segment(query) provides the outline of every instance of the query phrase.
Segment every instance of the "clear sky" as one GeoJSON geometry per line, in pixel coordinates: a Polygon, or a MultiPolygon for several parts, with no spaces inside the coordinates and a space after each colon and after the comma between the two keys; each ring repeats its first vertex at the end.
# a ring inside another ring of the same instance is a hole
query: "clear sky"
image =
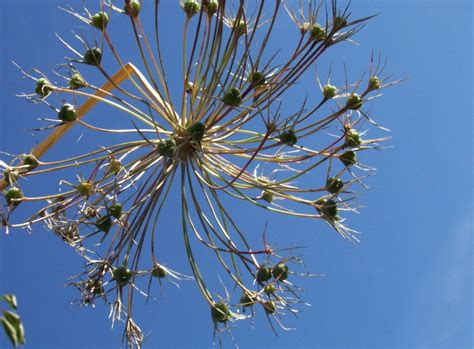
{"type": "MultiPolygon", "coordinates": [[[[279,336],[274,336],[263,315],[257,318],[252,329],[249,322],[239,322],[232,330],[240,348],[472,348],[473,319],[472,314],[472,98],[473,6],[471,1],[414,0],[356,1],[351,5],[355,16],[379,13],[355,39],[360,45],[343,44],[344,48],[328,55],[338,78],[345,63],[354,79],[365,70],[372,50],[390,58],[387,70],[397,78],[409,77],[403,84],[387,89],[373,107],[378,121],[391,130],[389,147],[366,158],[367,163],[378,168],[378,173],[367,181],[375,189],[364,193],[360,201],[365,207],[360,215],[349,216],[351,226],[362,232],[360,243],[355,245],[343,240],[322,222],[269,215],[237,203],[229,207],[243,218],[254,215],[257,219],[243,222],[260,234],[266,218],[270,219],[268,239],[281,245],[292,243],[309,246],[302,251],[308,269],[327,276],[297,281],[306,289],[305,300],[312,304],[295,319],[286,316],[284,322],[297,330],[287,331],[278,330],[279,336]]],[[[0,293],[16,293],[27,334],[27,348],[42,349],[116,348],[120,346],[122,330],[120,326],[111,330],[107,309],[100,305],[95,309],[70,305],[78,295],[74,289],[64,287],[68,278],[81,269],[82,261],[70,248],[39,226],[29,235],[22,231],[12,231],[9,236],[0,235],[0,293]]],[[[14,94],[32,90],[31,81],[22,79],[12,60],[27,68],[37,68],[47,71],[63,60],[67,50],[55,39],[54,32],[71,39],[70,30],[82,30],[71,17],[57,8],[67,1],[1,0],[0,13],[0,149],[9,152],[26,152],[44,136],[31,137],[28,129],[39,124],[34,120],[48,110],[27,103],[14,94]]],[[[155,300],[137,310],[136,317],[148,337],[144,348],[209,348],[212,342],[213,327],[208,308],[193,283],[182,281],[180,290],[165,281],[162,292],[155,286],[155,300]]],[[[188,274],[181,241],[174,236],[179,229],[179,219],[168,218],[163,229],[170,233],[168,252],[175,268],[188,274]]],[[[183,21],[175,0],[162,0],[163,11],[169,11],[168,25],[180,25],[183,21]]],[[[291,22],[283,20],[278,32],[279,42],[285,45],[299,35],[291,22]]],[[[302,83],[305,90],[317,89],[312,77],[302,83]]],[[[176,39],[170,29],[162,38],[169,45],[176,39]]],[[[72,141],[69,149],[56,149],[58,155],[76,148],[72,141]]],[[[224,347],[233,347],[229,337],[224,335],[224,347]]],[[[0,335],[0,348],[8,347],[6,339],[0,335]]],[[[82,1],[70,0],[69,4],[79,8],[82,1]]],[[[26,184],[35,187],[50,184],[37,182],[26,184]]],[[[318,67],[324,76],[328,67],[318,67]]]]}

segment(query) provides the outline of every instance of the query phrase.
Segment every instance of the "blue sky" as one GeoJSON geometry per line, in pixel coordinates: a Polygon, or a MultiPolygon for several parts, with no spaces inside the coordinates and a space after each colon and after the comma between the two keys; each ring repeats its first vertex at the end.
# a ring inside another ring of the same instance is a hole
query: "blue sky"
{"type": "MultiPolygon", "coordinates": [[[[305,298],[311,305],[295,320],[288,317],[285,323],[297,329],[274,336],[263,316],[255,320],[253,330],[248,322],[239,322],[232,332],[241,348],[472,348],[472,304],[472,20],[473,6],[470,1],[356,1],[352,5],[354,16],[381,13],[355,38],[359,46],[347,44],[328,55],[326,62],[332,62],[336,77],[346,63],[353,78],[366,69],[372,49],[389,58],[387,72],[393,72],[395,78],[409,77],[404,83],[384,91],[384,96],[375,103],[376,119],[391,130],[389,148],[366,157],[365,162],[378,168],[378,174],[367,181],[375,189],[364,193],[360,200],[365,207],[360,215],[349,216],[351,226],[362,232],[361,243],[354,245],[342,240],[322,222],[266,215],[238,204],[230,207],[245,216],[254,215],[261,218],[254,230],[261,232],[266,218],[270,218],[269,239],[283,244],[308,245],[302,252],[308,269],[327,276],[297,281],[306,289],[305,298]]],[[[81,269],[82,261],[68,246],[38,226],[30,236],[22,231],[12,231],[9,236],[0,235],[0,293],[16,293],[27,332],[28,348],[115,348],[120,346],[122,330],[119,326],[111,330],[106,307],[84,308],[70,305],[77,295],[75,289],[63,287],[69,277],[81,269]]],[[[34,119],[47,110],[18,99],[15,94],[32,89],[30,81],[22,79],[18,71],[10,62],[14,60],[26,68],[37,68],[46,71],[62,61],[66,51],[54,36],[56,32],[71,39],[70,29],[77,29],[76,22],[57,8],[64,2],[58,0],[41,2],[3,0],[0,17],[0,149],[9,152],[27,152],[42,136],[31,137],[27,129],[38,124],[34,119]]],[[[136,318],[149,336],[144,348],[207,348],[211,346],[213,329],[208,307],[201,298],[195,285],[190,282],[180,282],[180,290],[165,282],[163,290],[155,289],[156,300],[137,310],[136,318]]],[[[187,272],[182,243],[171,234],[179,229],[179,220],[167,214],[164,229],[170,232],[168,261],[179,270],[187,272]]],[[[289,21],[283,21],[278,34],[282,43],[289,42],[298,34],[289,21]]],[[[184,20],[177,11],[177,2],[164,0],[163,11],[170,11],[169,25],[184,20]]],[[[317,88],[311,76],[301,84],[303,89],[317,88]]],[[[27,183],[28,187],[57,185],[48,183],[27,183]]],[[[174,40],[171,34],[163,38],[168,45],[174,40]]],[[[59,155],[72,149],[60,148],[54,154],[59,155]]],[[[224,336],[225,347],[232,347],[228,336],[224,336]]],[[[6,340],[1,336],[0,347],[8,347],[6,340]]],[[[79,7],[81,2],[70,0],[70,4],[79,7]]],[[[244,221],[244,226],[252,226],[256,222],[244,221]]],[[[324,76],[326,67],[320,67],[324,76]]],[[[71,140],[79,134],[73,132],[71,140]]]]}

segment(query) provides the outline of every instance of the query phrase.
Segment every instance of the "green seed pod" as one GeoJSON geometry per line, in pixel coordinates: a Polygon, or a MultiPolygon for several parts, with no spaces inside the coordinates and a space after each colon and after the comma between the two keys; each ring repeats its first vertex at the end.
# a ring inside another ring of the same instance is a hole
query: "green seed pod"
{"type": "Polygon", "coordinates": [[[79,184],[76,188],[79,193],[84,196],[89,196],[92,194],[93,190],[93,186],[91,182],[86,181],[79,183],[79,184]]]}
{"type": "Polygon", "coordinates": [[[116,202],[116,203],[108,207],[108,211],[111,216],[117,219],[118,219],[121,217],[123,208],[121,203],[116,202]]]}
{"type": "Polygon", "coordinates": [[[253,306],[254,303],[255,305],[255,296],[247,292],[244,292],[241,297],[240,302],[240,303],[242,306],[243,307],[253,306]]]}
{"type": "Polygon", "coordinates": [[[344,182],[339,178],[333,177],[329,177],[326,183],[326,189],[329,193],[334,194],[338,194],[342,189],[344,185],[344,182]]]}
{"type": "Polygon", "coordinates": [[[274,197],[273,193],[266,191],[264,191],[261,196],[261,199],[269,203],[272,203],[274,197]]]}
{"type": "Polygon", "coordinates": [[[231,319],[231,315],[230,310],[229,310],[227,305],[222,301],[219,302],[214,304],[213,304],[211,308],[211,315],[214,322],[226,322],[226,321],[231,319]]]}
{"type": "Polygon", "coordinates": [[[272,274],[271,270],[267,267],[263,265],[258,269],[256,276],[256,281],[261,284],[271,279],[272,275],[272,274]]]}
{"type": "Polygon", "coordinates": [[[219,4],[217,0],[204,0],[202,6],[203,6],[203,10],[208,16],[212,16],[218,10],[219,4]]]}
{"type": "Polygon", "coordinates": [[[103,284],[101,280],[97,279],[89,279],[87,283],[87,290],[91,293],[99,295],[104,293],[103,284]]]}
{"type": "Polygon", "coordinates": [[[112,275],[113,273],[113,278],[116,282],[119,287],[121,287],[125,285],[130,281],[132,277],[132,273],[131,270],[125,267],[118,267],[113,270],[112,275]]]}
{"type": "Polygon", "coordinates": [[[346,18],[338,16],[336,16],[335,18],[334,16],[333,25],[334,31],[337,31],[347,26],[347,22],[346,18]]]}
{"type": "Polygon", "coordinates": [[[269,314],[274,314],[276,310],[276,306],[274,302],[272,301],[267,301],[263,303],[262,304],[266,313],[269,314]]]}
{"type": "Polygon", "coordinates": [[[352,129],[347,129],[345,135],[345,144],[343,144],[347,147],[357,148],[358,147],[361,145],[361,139],[360,135],[356,130],[352,129]]]}
{"type": "Polygon", "coordinates": [[[86,86],[86,83],[81,75],[82,74],[76,73],[72,75],[69,81],[69,85],[68,85],[70,89],[78,89],[86,86]]]}
{"type": "Polygon", "coordinates": [[[87,50],[84,54],[83,58],[83,62],[90,65],[99,66],[101,62],[102,56],[102,52],[100,48],[96,47],[87,50]]]}
{"type": "Polygon", "coordinates": [[[320,25],[316,23],[312,26],[310,33],[310,36],[311,40],[316,41],[320,41],[324,39],[326,35],[324,28],[320,25]]]}
{"type": "Polygon", "coordinates": [[[249,79],[248,79],[252,87],[258,87],[264,85],[265,85],[266,81],[265,75],[262,72],[258,71],[254,71],[249,77],[249,79]]]}
{"type": "Polygon", "coordinates": [[[200,5],[194,0],[186,0],[183,5],[183,9],[186,14],[189,18],[193,16],[198,13],[199,13],[200,9],[200,5]]]}
{"type": "Polygon", "coordinates": [[[240,105],[242,101],[241,91],[237,88],[231,88],[226,91],[222,99],[223,103],[227,105],[232,107],[236,107],[240,105]]]}
{"type": "Polygon", "coordinates": [[[279,281],[283,281],[287,279],[288,277],[288,273],[289,269],[287,265],[284,263],[279,263],[272,268],[272,273],[273,277],[279,281]]]}
{"type": "Polygon", "coordinates": [[[53,90],[53,88],[51,84],[48,80],[44,78],[41,78],[37,80],[36,84],[35,93],[42,97],[43,98],[47,97],[53,90]]]}
{"type": "Polygon", "coordinates": [[[163,140],[158,143],[157,148],[157,152],[161,155],[166,157],[170,157],[170,158],[174,156],[176,152],[176,143],[174,139],[170,138],[169,139],[163,140]]]}
{"type": "Polygon", "coordinates": [[[347,151],[345,152],[339,156],[339,160],[347,167],[356,164],[357,160],[356,157],[356,153],[353,151],[347,151]]]}
{"type": "Polygon", "coordinates": [[[201,122],[197,122],[186,129],[186,133],[195,141],[198,142],[202,141],[203,138],[206,130],[206,128],[205,124],[201,122]]]}
{"type": "Polygon", "coordinates": [[[91,26],[92,26],[100,30],[105,30],[106,27],[109,21],[109,17],[107,13],[102,11],[95,14],[91,17],[91,23],[90,21],[91,26]]]}
{"type": "Polygon", "coordinates": [[[337,92],[337,88],[335,86],[328,84],[326,84],[323,88],[323,95],[325,99],[331,99],[336,96],[337,92]]]}
{"type": "Polygon", "coordinates": [[[348,97],[346,104],[346,107],[349,109],[356,110],[361,108],[363,104],[363,100],[362,99],[359,95],[355,93],[348,97]]]}
{"type": "Polygon", "coordinates": [[[234,23],[234,29],[237,36],[239,36],[243,35],[247,33],[247,25],[245,21],[246,20],[240,19],[239,21],[235,22],[234,23]]]}
{"type": "Polygon", "coordinates": [[[110,160],[108,168],[109,173],[111,173],[118,174],[122,168],[122,166],[121,161],[117,159],[114,157],[113,156],[110,160]]]}
{"type": "Polygon", "coordinates": [[[369,91],[376,90],[381,88],[381,83],[378,77],[376,76],[372,76],[369,78],[368,89],[369,91]]]}
{"type": "Polygon", "coordinates": [[[66,103],[61,108],[58,113],[58,119],[62,121],[63,122],[71,122],[76,120],[77,118],[77,112],[74,106],[70,104],[66,103]]]}
{"type": "Polygon", "coordinates": [[[167,273],[165,269],[159,265],[157,265],[153,268],[152,272],[152,276],[161,279],[166,277],[167,273]]]}
{"type": "Polygon", "coordinates": [[[270,284],[265,285],[264,289],[263,289],[264,291],[267,295],[274,294],[276,290],[275,285],[272,283],[270,284]]]}
{"type": "Polygon", "coordinates": [[[27,171],[30,171],[36,168],[39,164],[39,163],[36,157],[32,154],[23,154],[21,157],[22,162],[22,166],[27,166],[27,171]]]}
{"type": "Polygon", "coordinates": [[[130,15],[133,17],[137,17],[139,15],[141,8],[141,3],[136,0],[131,0],[128,7],[125,3],[124,10],[125,14],[130,15]]]}
{"type": "Polygon", "coordinates": [[[112,221],[109,215],[104,215],[106,216],[102,216],[97,219],[95,224],[96,228],[103,232],[108,233],[110,230],[112,225],[112,221]]]}
{"type": "Polygon", "coordinates": [[[24,197],[23,192],[17,187],[11,187],[5,194],[5,198],[7,205],[12,207],[16,206],[20,204],[24,197]]]}
{"type": "Polygon", "coordinates": [[[16,170],[9,168],[10,169],[6,169],[3,173],[3,178],[8,185],[13,185],[17,181],[20,176],[17,170],[16,170]]]}
{"type": "Polygon", "coordinates": [[[339,219],[338,214],[338,210],[337,203],[331,199],[329,200],[323,198],[318,200],[314,203],[317,205],[317,209],[325,218],[333,220],[337,220],[339,219]]]}
{"type": "Polygon", "coordinates": [[[292,146],[297,143],[297,137],[294,131],[295,130],[287,130],[283,132],[282,132],[279,137],[281,143],[283,144],[292,146]]]}

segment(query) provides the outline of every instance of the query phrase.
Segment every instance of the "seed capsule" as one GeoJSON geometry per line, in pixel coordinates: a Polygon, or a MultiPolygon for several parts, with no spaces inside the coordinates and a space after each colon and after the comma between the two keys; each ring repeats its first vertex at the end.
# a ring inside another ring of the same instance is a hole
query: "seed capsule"
{"type": "Polygon", "coordinates": [[[338,210],[337,203],[331,199],[329,200],[323,198],[318,200],[314,203],[317,205],[317,209],[324,217],[329,219],[332,220],[337,220],[339,219],[338,214],[338,210]]]}
{"type": "Polygon", "coordinates": [[[294,131],[295,130],[287,130],[283,132],[282,132],[279,137],[281,143],[292,146],[293,145],[297,143],[297,137],[294,131]]]}
{"type": "Polygon", "coordinates": [[[276,309],[276,306],[274,302],[272,301],[267,301],[261,304],[263,305],[265,311],[267,314],[271,314],[275,313],[276,309]]]}
{"type": "Polygon", "coordinates": [[[186,0],[183,5],[183,9],[186,14],[189,18],[193,16],[199,12],[200,10],[200,4],[193,0],[186,0]]]}
{"type": "Polygon", "coordinates": [[[79,193],[84,196],[89,196],[92,194],[93,190],[93,186],[91,182],[86,181],[79,183],[79,184],[76,188],[79,193]]]}
{"type": "Polygon", "coordinates": [[[212,16],[218,10],[219,4],[217,0],[204,0],[203,3],[203,10],[208,16],[212,16]]]}
{"type": "Polygon", "coordinates": [[[337,31],[347,26],[347,21],[344,17],[336,16],[333,21],[333,27],[335,31],[337,31]]]}
{"type": "Polygon", "coordinates": [[[273,277],[279,281],[283,281],[287,279],[288,277],[288,273],[289,269],[287,265],[284,263],[279,263],[273,267],[272,272],[273,277]]]}
{"type": "Polygon", "coordinates": [[[119,160],[114,157],[113,156],[110,160],[108,168],[108,171],[111,173],[118,174],[122,168],[122,165],[120,160],[119,160]]]}
{"type": "Polygon", "coordinates": [[[323,87],[323,95],[325,99],[331,99],[336,96],[337,92],[337,88],[335,86],[328,84],[323,87]]]}
{"type": "Polygon", "coordinates": [[[23,192],[17,187],[11,187],[5,194],[5,198],[7,205],[12,207],[20,204],[24,197],[23,192]]]}
{"type": "Polygon", "coordinates": [[[106,27],[109,21],[109,17],[107,13],[102,11],[95,14],[91,17],[91,21],[90,24],[94,27],[100,30],[105,30],[106,27]]]}
{"type": "Polygon", "coordinates": [[[22,166],[27,166],[27,170],[30,171],[36,168],[39,164],[39,163],[37,159],[34,155],[30,154],[24,154],[21,156],[22,162],[22,166]]]}
{"type": "Polygon", "coordinates": [[[216,322],[225,322],[230,319],[231,319],[231,315],[230,310],[229,310],[227,305],[222,301],[219,302],[214,304],[211,308],[211,313],[212,319],[216,322]]]}
{"type": "Polygon", "coordinates": [[[227,105],[232,107],[236,107],[240,105],[242,101],[241,91],[237,88],[232,88],[228,90],[227,90],[224,95],[222,99],[223,103],[227,105]]]}
{"type": "Polygon", "coordinates": [[[369,91],[376,90],[381,88],[381,83],[378,77],[376,76],[371,76],[369,79],[368,89],[369,91]]]}
{"type": "Polygon", "coordinates": [[[83,62],[90,65],[99,66],[101,62],[102,56],[102,52],[100,48],[96,47],[88,49],[88,50],[84,53],[83,62]]]}
{"type": "Polygon", "coordinates": [[[243,308],[244,307],[253,306],[251,305],[255,304],[255,297],[249,293],[248,292],[244,292],[241,297],[240,302],[243,308]]]}
{"type": "Polygon", "coordinates": [[[329,177],[326,183],[326,189],[329,193],[334,194],[338,194],[342,189],[344,185],[344,182],[339,178],[333,177],[329,177]]]}
{"type": "Polygon", "coordinates": [[[247,25],[245,21],[246,20],[241,19],[237,22],[234,22],[234,29],[237,36],[239,36],[243,35],[247,33],[247,25]]]}
{"type": "Polygon", "coordinates": [[[95,225],[97,229],[106,233],[108,233],[110,230],[112,225],[112,221],[109,215],[105,215],[98,218],[95,225]]]}
{"type": "Polygon", "coordinates": [[[166,277],[167,273],[165,269],[159,265],[157,265],[153,268],[152,272],[152,276],[161,279],[166,277]]]}
{"type": "Polygon", "coordinates": [[[265,266],[261,266],[258,270],[256,276],[256,281],[261,284],[262,283],[267,281],[271,279],[272,275],[272,274],[271,270],[267,267],[265,266]]]}
{"type": "Polygon", "coordinates": [[[117,202],[116,203],[108,207],[108,211],[111,216],[117,219],[118,219],[121,217],[123,208],[121,204],[117,202]]]}
{"type": "Polygon", "coordinates": [[[311,40],[316,41],[320,41],[324,39],[326,35],[325,31],[322,27],[321,25],[315,23],[312,27],[310,32],[310,36],[311,40]]]}
{"type": "Polygon", "coordinates": [[[355,93],[348,97],[346,104],[346,107],[349,109],[356,110],[361,108],[363,104],[363,100],[362,99],[359,95],[355,93]]]}
{"type": "Polygon", "coordinates": [[[90,293],[97,294],[103,294],[104,292],[104,290],[102,286],[103,285],[101,280],[97,279],[89,279],[87,283],[87,289],[90,293]]]}
{"type": "Polygon", "coordinates": [[[53,88],[51,84],[48,80],[44,78],[41,78],[37,80],[36,84],[35,93],[44,98],[46,97],[52,92],[53,88]]]}
{"type": "Polygon", "coordinates": [[[356,153],[353,151],[347,151],[345,152],[339,156],[339,160],[347,167],[356,164],[357,160],[356,159],[356,153]]]}
{"type": "Polygon", "coordinates": [[[132,273],[131,270],[125,267],[118,267],[113,270],[112,275],[113,273],[113,278],[116,282],[119,287],[121,287],[125,285],[129,282],[132,277],[132,273]]]}
{"type": "Polygon", "coordinates": [[[186,128],[186,132],[194,141],[199,142],[203,139],[206,129],[205,125],[201,122],[198,122],[186,128]]]}
{"type": "Polygon", "coordinates": [[[64,122],[71,122],[76,120],[77,118],[77,112],[74,106],[70,104],[66,103],[61,108],[58,113],[58,119],[64,122]]]}
{"type": "Polygon", "coordinates": [[[79,73],[76,73],[72,75],[69,81],[69,85],[68,85],[70,89],[78,89],[86,86],[86,84],[83,78],[79,73]]]}
{"type": "Polygon", "coordinates": [[[137,17],[139,15],[141,7],[141,4],[136,0],[131,0],[128,7],[125,3],[124,10],[125,14],[130,15],[133,17],[137,17]]]}
{"type": "Polygon", "coordinates": [[[361,144],[361,138],[359,134],[356,130],[352,129],[347,129],[345,135],[345,146],[348,147],[356,148],[360,146],[361,144]]]}
{"type": "Polygon", "coordinates": [[[261,199],[269,203],[272,203],[274,197],[273,193],[266,191],[264,191],[261,196],[261,199]]]}
{"type": "Polygon", "coordinates": [[[6,182],[9,185],[13,185],[17,181],[20,176],[17,170],[11,169],[6,169],[3,173],[3,178],[6,182]]]}
{"type": "Polygon", "coordinates": [[[273,283],[265,285],[264,289],[263,289],[264,291],[267,295],[274,294],[276,289],[275,288],[274,284],[273,283]]]}
{"type": "Polygon", "coordinates": [[[166,157],[170,157],[170,158],[174,156],[176,151],[176,143],[174,139],[170,138],[169,139],[163,140],[158,143],[157,148],[157,152],[161,155],[166,157]]]}
{"type": "Polygon", "coordinates": [[[258,87],[264,85],[265,85],[266,81],[265,75],[261,72],[259,71],[255,71],[250,75],[249,80],[250,82],[253,87],[258,87]]]}

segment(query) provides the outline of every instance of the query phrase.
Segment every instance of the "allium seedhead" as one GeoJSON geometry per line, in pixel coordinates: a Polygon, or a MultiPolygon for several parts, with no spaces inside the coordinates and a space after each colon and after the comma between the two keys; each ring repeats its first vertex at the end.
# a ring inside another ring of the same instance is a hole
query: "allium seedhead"
{"type": "Polygon", "coordinates": [[[311,27],[310,34],[310,36],[311,40],[316,41],[320,41],[325,39],[326,35],[326,33],[323,27],[320,25],[316,23],[311,27]]]}
{"type": "Polygon", "coordinates": [[[338,220],[338,209],[337,204],[334,200],[322,198],[315,202],[317,210],[327,219],[330,220],[338,220]]]}
{"type": "Polygon", "coordinates": [[[132,272],[129,268],[123,267],[116,267],[118,268],[114,268],[112,274],[113,274],[113,278],[116,282],[119,287],[125,286],[131,279],[132,277],[132,272]]]}
{"type": "Polygon", "coordinates": [[[250,75],[249,80],[250,82],[253,87],[258,87],[264,85],[265,85],[266,81],[265,75],[261,72],[259,71],[255,71],[250,75]]]}
{"type": "Polygon", "coordinates": [[[45,98],[46,97],[53,91],[53,87],[49,81],[45,78],[41,78],[37,80],[36,84],[35,93],[39,95],[41,98],[45,98]]]}
{"type": "Polygon", "coordinates": [[[191,139],[195,141],[196,142],[201,142],[204,137],[205,131],[206,133],[206,128],[205,124],[201,122],[197,122],[188,127],[186,130],[187,135],[191,137],[191,139]]]}
{"type": "Polygon", "coordinates": [[[160,265],[156,265],[153,269],[152,272],[152,276],[160,279],[165,278],[167,274],[166,270],[161,266],[160,265]]]}
{"type": "Polygon", "coordinates": [[[261,284],[262,283],[267,281],[271,279],[272,275],[271,269],[266,266],[262,265],[257,271],[256,277],[256,281],[261,284]]]}
{"type": "MultiPolygon", "coordinates": [[[[159,142],[157,146],[157,152],[161,155],[166,157],[170,157],[170,158],[174,156],[176,152],[176,142],[173,138],[169,138],[159,142]]],[[[202,140],[203,135],[201,136],[197,135],[200,140],[202,140]]]]}
{"type": "Polygon", "coordinates": [[[381,83],[378,77],[376,76],[371,76],[369,79],[368,87],[368,91],[377,90],[381,88],[381,83]]]}
{"type": "Polygon", "coordinates": [[[198,13],[199,13],[200,9],[200,7],[199,3],[194,0],[186,0],[183,5],[183,9],[186,14],[189,18],[193,16],[198,13]]]}
{"type": "Polygon", "coordinates": [[[137,17],[139,14],[141,9],[141,5],[139,1],[137,0],[131,0],[128,5],[126,3],[124,6],[124,10],[125,14],[130,15],[133,17],[137,17]]]}
{"type": "Polygon", "coordinates": [[[263,303],[262,304],[266,313],[269,314],[274,314],[276,310],[276,305],[274,301],[267,301],[263,303]]]}
{"type": "Polygon", "coordinates": [[[84,53],[83,60],[84,63],[90,65],[99,66],[101,62],[102,57],[102,53],[101,49],[97,47],[94,47],[89,49],[84,53]]]}
{"type": "Polygon", "coordinates": [[[96,295],[100,295],[104,293],[103,283],[102,282],[100,279],[90,279],[87,281],[86,288],[88,292],[96,295]]]}
{"type": "Polygon", "coordinates": [[[232,107],[236,107],[240,105],[242,101],[241,91],[237,88],[231,88],[226,91],[222,99],[223,103],[227,105],[232,107]]]}
{"type": "Polygon", "coordinates": [[[347,19],[343,17],[339,16],[335,16],[333,20],[333,30],[336,31],[337,31],[347,26],[347,19]]]}
{"type": "Polygon", "coordinates": [[[32,154],[23,154],[21,157],[22,162],[22,166],[27,166],[27,171],[30,171],[38,167],[39,163],[37,158],[32,154]]]}
{"type": "Polygon", "coordinates": [[[77,89],[82,88],[86,86],[86,83],[83,78],[81,74],[77,73],[76,73],[71,76],[71,77],[68,85],[70,89],[77,89]]]}
{"type": "Polygon", "coordinates": [[[283,281],[287,279],[288,277],[289,268],[288,267],[285,263],[279,263],[272,268],[272,273],[273,277],[279,281],[283,281]]]}
{"type": "Polygon", "coordinates": [[[329,193],[334,194],[338,194],[342,189],[344,185],[344,182],[339,178],[333,177],[329,177],[326,183],[326,189],[329,193]]]}
{"type": "Polygon", "coordinates": [[[345,131],[345,146],[347,147],[356,148],[360,146],[361,144],[361,138],[359,133],[355,130],[351,128],[345,131]]]}
{"type": "Polygon", "coordinates": [[[330,99],[334,98],[337,94],[337,87],[334,86],[329,84],[326,84],[323,88],[323,95],[325,99],[330,99]]]}
{"type": "Polygon", "coordinates": [[[108,207],[108,211],[111,216],[117,219],[121,218],[123,207],[121,203],[116,202],[116,203],[108,207]]]}
{"type": "Polygon", "coordinates": [[[58,119],[62,121],[63,122],[71,122],[76,120],[77,118],[77,112],[74,106],[70,104],[66,103],[60,109],[58,113],[58,119]]]}
{"type": "Polygon", "coordinates": [[[11,187],[5,194],[5,199],[8,206],[13,207],[19,205],[22,201],[24,197],[23,193],[20,188],[16,187],[11,187]]]}
{"type": "Polygon", "coordinates": [[[296,144],[297,142],[297,137],[295,131],[290,129],[282,132],[279,137],[281,143],[287,145],[292,146],[296,144]]]}
{"type": "Polygon", "coordinates": [[[122,167],[122,165],[121,161],[113,157],[110,160],[108,168],[108,171],[111,173],[117,174],[121,171],[122,167]]]}
{"type": "Polygon", "coordinates": [[[88,181],[82,181],[84,182],[80,182],[76,188],[79,193],[84,196],[90,196],[93,192],[94,188],[92,183],[88,181]]]}
{"type": "Polygon", "coordinates": [[[204,0],[202,4],[203,8],[203,11],[209,16],[215,15],[213,14],[217,12],[219,6],[219,2],[216,0],[204,0]]]}
{"type": "Polygon", "coordinates": [[[275,293],[276,289],[274,284],[272,283],[265,285],[263,291],[264,289],[264,292],[268,295],[273,295],[275,293]]]}
{"type": "Polygon", "coordinates": [[[269,203],[273,203],[272,202],[274,198],[274,197],[273,193],[272,193],[268,191],[264,191],[261,196],[261,199],[269,203]]]}
{"type": "Polygon", "coordinates": [[[105,30],[106,27],[109,21],[109,17],[107,13],[102,11],[95,14],[91,17],[91,22],[90,22],[92,26],[100,30],[105,30]]]}
{"type": "Polygon", "coordinates": [[[232,317],[229,309],[227,305],[222,301],[221,301],[217,303],[216,303],[211,306],[211,316],[214,322],[220,322],[222,323],[227,321],[231,319],[232,317]]]}
{"type": "Polygon", "coordinates": [[[103,232],[108,233],[110,230],[112,226],[112,221],[109,215],[103,215],[105,216],[101,216],[97,219],[95,224],[96,228],[103,232]]]}
{"type": "Polygon", "coordinates": [[[248,29],[246,21],[242,19],[241,19],[234,21],[233,27],[236,36],[240,36],[246,34],[248,29]]]}
{"type": "Polygon", "coordinates": [[[347,167],[354,165],[357,161],[356,154],[354,151],[350,150],[345,152],[339,156],[340,161],[347,167]]]}
{"type": "Polygon", "coordinates": [[[357,110],[361,108],[363,104],[363,101],[361,97],[357,94],[353,93],[348,98],[346,104],[346,106],[348,109],[357,110]]]}
{"type": "Polygon", "coordinates": [[[240,300],[240,305],[244,306],[242,307],[246,307],[253,306],[256,302],[256,297],[248,292],[244,292],[241,297],[240,300]]]}
{"type": "Polygon", "coordinates": [[[17,170],[11,168],[7,168],[3,173],[3,179],[5,180],[8,185],[14,185],[20,176],[17,170]]]}

